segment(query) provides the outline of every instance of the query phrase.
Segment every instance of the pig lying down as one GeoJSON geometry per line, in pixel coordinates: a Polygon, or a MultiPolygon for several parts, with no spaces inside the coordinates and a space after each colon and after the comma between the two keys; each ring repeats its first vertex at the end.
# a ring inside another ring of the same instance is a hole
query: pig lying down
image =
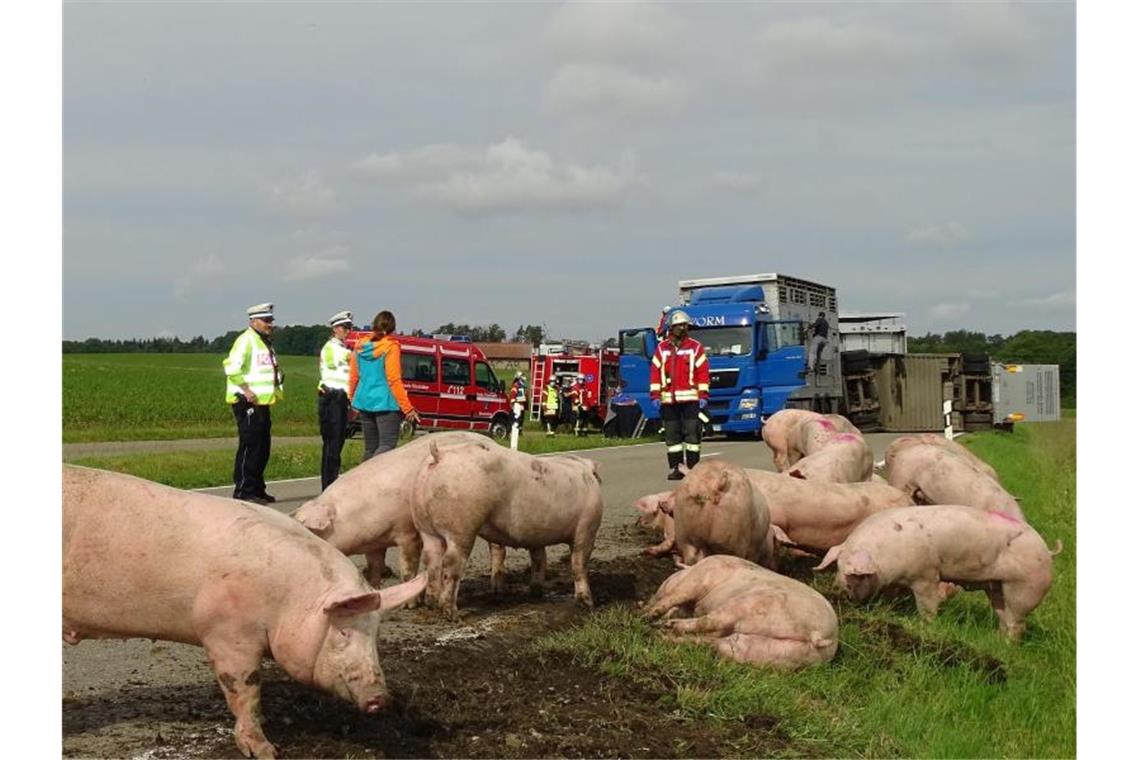
{"type": "Polygon", "coordinates": [[[668,577],[647,605],[645,616],[651,619],[661,619],[674,638],[711,644],[721,656],[743,663],[793,668],[829,661],[835,655],[838,644],[838,623],[834,610],[824,597],[806,585],[736,557],[713,555],[668,577]]]}
{"type": "MultiPolygon", "coordinates": [[[[533,586],[541,583],[546,546],[561,543],[570,545],[576,601],[589,607],[593,604],[586,568],[602,515],[602,499],[597,462],[571,455],[537,457],[505,448],[485,439],[450,447],[437,446],[434,440],[429,442],[430,458],[416,477],[413,489],[413,519],[423,538],[428,580],[425,599],[429,605],[437,605],[449,619],[456,619],[459,583],[477,535],[493,544],[531,549],[533,586]]],[[[492,560],[499,559],[492,580],[493,588],[502,589],[502,550],[492,550],[492,560]]]]}
{"type": "Polygon", "coordinates": [[[892,441],[885,452],[884,459],[885,469],[889,471],[898,452],[911,446],[922,445],[937,447],[957,455],[968,462],[978,471],[999,482],[999,478],[995,470],[988,464],[963,445],[953,440],[947,439],[943,434],[921,433],[901,436],[892,441]]]}
{"type": "Polygon", "coordinates": [[[388,547],[398,547],[401,554],[401,579],[407,581],[417,573],[422,551],[422,541],[412,519],[411,492],[415,477],[430,455],[429,444],[435,444],[438,449],[485,440],[484,436],[467,432],[451,432],[418,438],[398,448],[376,456],[344,474],[316,498],[305,503],[291,515],[346,555],[364,554],[367,560],[365,576],[372,586],[380,587],[385,569],[385,555],[388,547]]]}
{"type": "MultiPolygon", "coordinates": [[[[826,440],[821,446],[789,468],[787,474],[796,478],[820,482],[841,483],[865,482],[872,480],[874,462],[872,450],[861,434],[857,433],[836,433],[826,440]]],[[[810,422],[804,425],[815,424],[810,422]]]]}
{"type": "Polygon", "coordinates": [[[117,473],[63,465],[63,639],[73,645],[85,638],[147,638],[203,645],[235,720],[235,740],[244,755],[267,759],[277,755],[261,728],[259,664],[264,654],[273,657],[292,678],[339,696],[368,713],[376,713],[391,701],[378,660],[376,635],[381,611],[401,605],[424,590],[425,577],[379,592],[369,587],[350,560],[290,518],[269,508],[204,494],[187,492],[117,473]]]}
{"type": "Polygon", "coordinates": [[[769,534],[770,519],[767,505],[762,494],[753,487],[742,467],[718,460],[704,460],[694,467],[682,483],[673,493],[673,512],[676,547],[683,565],[692,565],[712,554],[727,554],[763,564],[774,562],[773,548],[769,534]]]}
{"type": "Polygon", "coordinates": [[[836,585],[860,602],[887,586],[898,585],[910,587],[921,615],[933,619],[944,596],[944,581],[969,589],[986,591],[1002,631],[1014,641],[1024,633],[1026,616],[1039,605],[1052,584],[1052,555],[1039,535],[1026,523],[1000,512],[988,512],[971,506],[937,505],[924,507],[886,510],[865,519],[842,544],[832,548],[816,570],[838,563],[836,585]]]}

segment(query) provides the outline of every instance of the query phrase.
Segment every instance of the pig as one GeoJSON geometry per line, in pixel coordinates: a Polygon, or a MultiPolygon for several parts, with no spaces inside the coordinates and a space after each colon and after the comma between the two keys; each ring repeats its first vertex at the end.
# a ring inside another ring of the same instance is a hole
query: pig
{"type": "Polygon", "coordinates": [[[774,548],[769,533],[770,518],[763,494],[753,488],[743,469],[737,465],[715,460],[703,460],[694,467],[674,493],[673,511],[676,544],[682,566],[690,566],[711,554],[730,554],[763,564],[774,562],[774,548]]]}
{"type": "Polygon", "coordinates": [[[422,539],[412,520],[411,489],[416,474],[429,458],[429,444],[433,442],[440,449],[486,439],[480,434],[456,431],[420,437],[398,448],[373,457],[341,476],[316,498],[306,502],[290,515],[346,555],[364,554],[367,562],[364,575],[371,585],[379,588],[386,573],[385,553],[389,547],[397,546],[401,554],[401,579],[407,581],[417,574],[422,552],[422,539]]]}
{"type": "Polygon", "coordinates": [[[666,491],[655,494],[644,496],[635,501],[633,506],[639,513],[638,524],[647,528],[655,528],[662,532],[663,540],[658,544],[648,547],[643,551],[646,555],[654,557],[671,553],[675,547],[675,535],[673,515],[673,507],[674,491],[666,491]]]}
{"type": "Polygon", "coordinates": [[[907,447],[917,445],[929,445],[944,449],[962,457],[976,469],[994,480],[1000,483],[1000,479],[993,468],[963,445],[940,434],[922,433],[910,435],[901,436],[892,441],[886,450],[884,458],[884,467],[888,472],[898,452],[907,447]]]}
{"type": "Polygon", "coordinates": [[[807,419],[800,423],[792,439],[793,443],[792,449],[797,455],[795,462],[820,450],[837,435],[843,433],[861,436],[861,432],[842,416],[838,415],[825,415],[815,419],[807,419]]]}
{"type": "Polygon", "coordinates": [[[746,469],[745,473],[754,488],[763,495],[768,508],[771,525],[779,542],[821,553],[844,541],[854,528],[870,515],[891,508],[913,506],[914,502],[906,493],[888,485],[868,482],[850,483],[832,483],[802,480],[762,470],[746,469]]]}
{"type": "Polygon", "coordinates": [[[794,464],[802,455],[797,448],[793,449],[800,424],[806,420],[819,419],[824,415],[812,411],[796,409],[782,409],[764,420],[761,430],[761,437],[771,450],[773,455],[773,463],[777,470],[783,472],[790,464],[794,464]]]}
{"type": "Polygon", "coordinates": [[[991,511],[1002,512],[1023,521],[1024,516],[1016,499],[996,481],[978,470],[966,459],[938,445],[916,444],[901,448],[894,453],[887,477],[889,483],[912,496],[917,504],[963,504],[991,511]]]}
{"type": "Polygon", "coordinates": [[[859,602],[867,599],[881,589],[895,584],[910,587],[921,615],[933,619],[946,593],[946,583],[987,592],[1003,633],[1014,641],[1024,633],[1026,616],[1039,605],[1052,584],[1052,555],[1039,534],[1024,522],[1000,512],[990,512],[967,505],[936,505],[912,509],[888,509],[865,519],[842,544],[832,547],[816,569],[821,570],[837,562],[836,585],[859,602]]]}
{"type": "Polygon", "coordinates": [[[837,483],[867,482],[872,479],[874,464],[872,450],[860,433],[836,433],[817,450],[798,461],[788,469],[786,474],[792,477],[808,480],[837,483]]]}
{"type": "MultiPolygon", "coordinates": [[[[458,618],[457,599],[459,583],[476,536],[498,545],[528,548],[532,557],[532,587],[540,580],[533,575],[545,567],[545,546],[558,543],[569,544],[576,602],[590,607],[593,603],[586,567],[602,516],[603,507],[598,463],[573,455],[538,457],[505,448],[486,439],[449,447],[429,443],[430,459],[417,475],[413,487],[413,519],[422,536],[428,573],[426,603],[437,606],[452,621],[458,618]]],[[[492,586],[502,588],[501,563],[492,577],[492,586]]]]}
{"type": "Polygon", "coordinates": [[[75,645],[85,638],[148,638],[202,645],[236,721],[234,732],[238,748],[246,756],[269,759],[277,754],[261,727],[259,664],[267,653],[294,679],[320,688],[350,702],[366,713],[376,713],[392,701],[377,656],[377,630],[381,611],[396,607],[423,591],[425,576],[380,592],[369,587],[351,560],[290,518],[267,507],[199,493],[186,492],[123,474],[63,465],[62,617],[64,642],[75,645]]]}
{"type": "Polygon", "coordinates": [[[675,638],[712,644],[721,656],[743,663],[758,664],[790,669],[829,661],[835,655],[838,645],[838,622],[834,610],[823,596],[803,583],[778,574],[738,557],[717,555],[706,557],[694,565],[676,572],[664,581],[647,606],[644,615],[651,620],[664,618],[663,624],[675,638]],[[687,618],[673,617],[674,613],[690,614],[687,618]]]}

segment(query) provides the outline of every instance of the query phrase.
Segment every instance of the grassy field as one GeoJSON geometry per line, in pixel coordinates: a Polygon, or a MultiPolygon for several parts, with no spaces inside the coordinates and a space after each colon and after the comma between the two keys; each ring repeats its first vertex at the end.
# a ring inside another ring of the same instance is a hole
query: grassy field
{"type": "MultiPolygon", "coordinates": [[[[63,442],[184,439],[234,436],[234,423],[226,399],[221,355],[199,354],[68,354],[63,356],[63,442]]],[[[318,435],[315,390],[318,378],[317,358],[285,356],[279,358],[285,377],[285,399],[273,408],[273,434],[281,436],[318,435]]]]}
{"type": "Polygon", "coordinates": [[[681,719],[740,723],[742,743],[732,751],[748,756],[750,716],[775,716],[775,730],[788,738],[788,756],[1020,757],[1074,757],[1076,752],[1076,664],[1075,419],[1070,416],[1060,422],[1017,426],[1013,434],[985,433],[973,436],[969,447],[995,466],[1008,490],[1020,497],[1026,516],[1050,546],[1059,538],[1066,548],[1054,561],[1054,585],[1042,605],[1031,615],[1023,643],[1012,646],[998,634],[996,620],[982,592],[961,593],[947,602],[933,624],[918,620],[910,597],[856,605],[839,599],[832,588],[833,572],[813,576],[809,561],[795,561],[790,572],[832,598],[841,622],[839,654],[830,664],[793,673],[771,672],[721,660],[704,647],[667,645],[629,606],[614,606],[599,612],[580,628],[550,635],[536,644],[541,651],[569,653],[574,659],[618,678],[634,679],[661,691],[664,709],[675,710],[681,719]]]}

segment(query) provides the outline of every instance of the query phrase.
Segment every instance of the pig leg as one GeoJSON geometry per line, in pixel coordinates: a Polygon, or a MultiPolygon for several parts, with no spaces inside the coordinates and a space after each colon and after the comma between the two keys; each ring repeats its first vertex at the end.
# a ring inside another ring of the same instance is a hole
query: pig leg
{"type": "Polygon", "coordinates": [[[663,540],[658,544],[649,547],[644,550],[645,554],[653,557],[665,555],[671,553],[675,547],[675,526],[673,516],[659,512],[660,522],[663,532],[663,540]]]}
{"type": "Polygon", "coordinates": [[[734,631],[739,616],[733,612],[715,611],[706,615],[693,618],[668,620],[665,624],[673,634],[681,636],[692,634],[700,635],[709,634],[720,636],[728,635],[734,631]]]}
{"type": "Polygon", "coordinates": [[[439,605],[445,617],[452,622],[457,621],[459,617],[457,602],[459,586],[473,545],[473,538],[461,544],[454,535],[447,543],[443,553],[439,605]]]}
{"type": "Polygon", "coordinates": [[[910,584],[916,605],[920,613],[925,619],[930,620],[936,617],[939,607],[944,597],[938,579],[917,579],[910,584]]]}
{"type": "Polygon", "coordinates": [[[425,533],[422,534],[424,558],[427,570],[427,584],[424,597],[425,605],[429,607],[435,607],[439,605],[441,600],[441,585],[444,544],[441,536],[425,533]]]}
{"type": "Polygon", "coordinates": [[[210,636],[203,639],[203,645],[230,709],[236,720],[234,732],[236,744],[245,757],[277,758],[276,748],[265,737],[261,724],[259,664],[263,653],[258,645],[243,643],[253,640],[251,632],[225,630],[213,632],[210,636]]]}
{"type": "Polygon", "coordinates": [[[571,548],[571,567],[574,580],[575,598],[578,603],[588,607],[593,607],[594,602],[588,581],[587,563],[593,548],[596,528],[594,525],[594,531],[579,531],[575,541],[571,548]]]}
{"type": "Polygon", "coordinates": [[[488,542],[489,546],[490,562],[490,579],[491,589],[494,596],[498,597],[502,595],[505,589],[505,545],[488,542]]]}
{"type": "Polygon", "coordinates": [[[386,559],[387,547],[383,547],[365,554],[366,564],[363,574],[367,582],[374,588],[378,588],[383,584],[383,580],[392,574],[386,563],[386,559]]]}
{"type": "Polygon", "coordinates": [[[544,594],[545,581],[545,577],[547,566],[547,558],[545,546],[529,550],[531,561],[531,569],[530,592],[533,597],[540,597],[544,594]]]}
{"type": "Polygon", "coordinates": [[[420,562],[423,549],[423,540],[417,531],[409,536],[399,545],[401,556],[401,581],[406,582],[414,578],[419,571],[420,562]]]}

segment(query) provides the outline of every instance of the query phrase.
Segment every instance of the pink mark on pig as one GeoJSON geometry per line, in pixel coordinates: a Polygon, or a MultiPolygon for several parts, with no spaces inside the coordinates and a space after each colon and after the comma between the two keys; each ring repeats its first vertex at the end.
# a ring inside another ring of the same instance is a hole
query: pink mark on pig
{"type": "Polygon", "coordinates": [[[861,437],[852,433],[839,433],[831,439],[834,441],[852,441],[856,440],[861,437]]]}
{"type": "Polygon", "coordinates": [[[829,420],[821,419],[817,420],[818,424],[825,429],[830,430],[834,430],[835,428],[834,424],[829,420]]]}
{"type": "Polygon", "coordinates": [[[992,511],[988,513],[991,517],[1007,521],[1016,524],[1022,524],[1024,521],[1013,515],[1004,512],[996,511],[992,511]]]}

